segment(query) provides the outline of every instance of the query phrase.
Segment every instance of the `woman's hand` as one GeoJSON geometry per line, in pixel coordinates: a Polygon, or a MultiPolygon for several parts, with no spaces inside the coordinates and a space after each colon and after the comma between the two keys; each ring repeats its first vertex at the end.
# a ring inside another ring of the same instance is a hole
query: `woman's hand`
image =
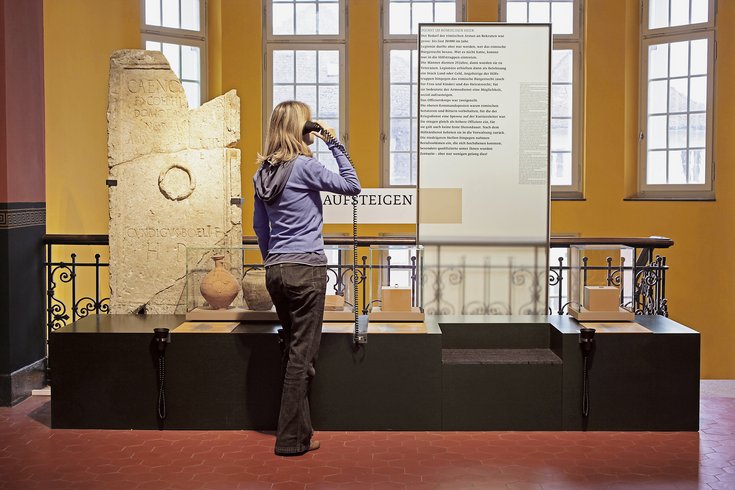
{"type": "MultiPolygon", "coordinates": [[[[329,127],[325,122],[318,120],[313,121],[318,124],[330,135],[332,139],[336,139],[334,128],[329,127]]],[[[319,132],[311,132],[311,134],[321,139],[326,142],[328,138],[319,132]]]]}

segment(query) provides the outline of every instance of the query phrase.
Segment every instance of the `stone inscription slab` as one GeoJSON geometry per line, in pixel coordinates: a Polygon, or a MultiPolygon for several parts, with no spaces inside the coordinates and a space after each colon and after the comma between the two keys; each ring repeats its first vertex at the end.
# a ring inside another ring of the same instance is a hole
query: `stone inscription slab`
{"type": "MultiPolygon", "coordinates": [[[[240,101],[234,90],[216,98],[195,109],[189,109],[182,85],[161,52],[122,49],[111,56],[108,108],[108,150],[109,178],[117,184],[109,187],[109,212],[111,313],[185,313],[186,247],[202,248],[202,262],[209,260],[208,247],[240,247],[242,238],[242,212],[238,204],[231,204],[231,198],[240,196],[240,150],[232,148],[240,138],[240,101]]],[[[229,264],[235,269],[242,264],[229,264]]]]}

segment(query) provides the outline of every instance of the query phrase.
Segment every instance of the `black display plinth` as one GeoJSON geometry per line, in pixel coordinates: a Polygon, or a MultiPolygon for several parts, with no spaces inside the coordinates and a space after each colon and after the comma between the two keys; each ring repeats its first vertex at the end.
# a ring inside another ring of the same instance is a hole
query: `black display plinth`
{"type": "MultiPolygon", "coordinates": [[[[664,317],[642,316],[636,318],[650,333],[598,333],[590,375],[590,414],[586,422],[581,415],[582,357],[578,342],[579,323],[565,316],[510,317],[447,316],[427,318],[425,328],[371,325],[368,344],[355,351],[349,326],[341,330],[330,325],[324,334],[312,396],[312,419],[317,430],[584,430],[698,430],[699,411],[699,334],[664,317]]],[[[52,389],[52,426],[60,428],[158,429],[156,413],[157,383],[157,353],[152,334],[155,327],[175,328],[185,320],[183,316],[102,315],[85,318],[50,335],[50,363],[54,377],[52,389]]],[[[230,333],[174,333],[166,354],[166,429],[275,429],[280,394],[278,324],[242,324],[230,333]]]]}

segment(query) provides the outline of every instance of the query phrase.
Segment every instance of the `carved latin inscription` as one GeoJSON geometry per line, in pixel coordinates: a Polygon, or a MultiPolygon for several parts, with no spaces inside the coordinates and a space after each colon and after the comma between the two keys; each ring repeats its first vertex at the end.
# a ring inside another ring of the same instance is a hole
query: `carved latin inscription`
{"type": "Polygon", "coordinates": [[[111,57],[108,114],[108,153],[109,179],[117,180],[117,186],[109,187],[111,312],[116,313],[138,312],[163,313],[183,312],[187,248],[240,247],[242,238],[241,209],[230,204],[231,198],[240,196],[240,150],[229,148],[239,140],[239,99],[233,90],[195,109],[189,109],[183,87],[161,53],[137,50],[116,51],[111,57]]]}

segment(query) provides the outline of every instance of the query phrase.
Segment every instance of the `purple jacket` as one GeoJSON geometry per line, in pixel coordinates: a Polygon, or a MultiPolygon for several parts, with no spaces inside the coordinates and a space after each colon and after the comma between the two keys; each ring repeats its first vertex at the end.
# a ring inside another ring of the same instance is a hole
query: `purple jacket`
{"type": "Polygon", "coordinates": [[[263,259],[270,253],[292,253],[315,252],[323,250],[322,228],[323,224],[320,190],[345,195],[356,195],[360,193],[361,187],[356,172],[343,152],[336,145],[328,145],[338,164],[339,175],[327,169],[314,157],[298,156],[289,167],[284,166],[280,184],[278,177],[265,179],[263,175],[269,167],[269,163],[263,163],[254,177],[255,195],[253,225],[263,259]],[[264,202],[264,196],[258,193],[279,184],[280,190],[268,193],[268,202],[264,202]],[[284,186],[283,179],[287,179],[284,186]]]}

